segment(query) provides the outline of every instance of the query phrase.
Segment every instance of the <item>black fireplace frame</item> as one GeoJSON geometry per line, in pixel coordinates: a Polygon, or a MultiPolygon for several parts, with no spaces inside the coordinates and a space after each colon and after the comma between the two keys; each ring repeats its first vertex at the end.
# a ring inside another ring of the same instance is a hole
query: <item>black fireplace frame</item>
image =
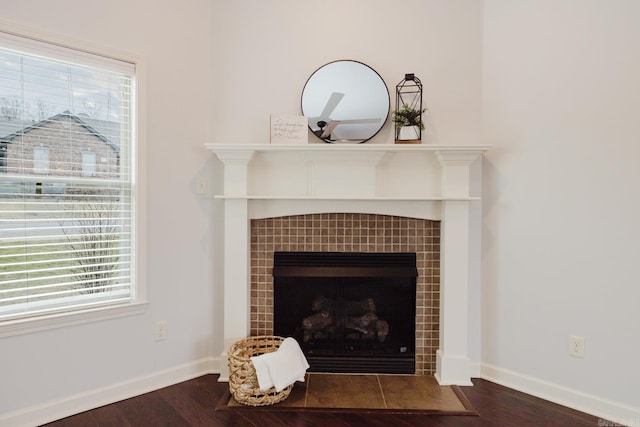
{"type": "Polygon", "coordinates": [[[347,252],[274,252],[274,331],[275,335],[293,336],[298,339],[310,365],[310,372],[415,374],[415,364],[416,279],[418,275],[415,253],[347,252]],[[379,344],[374,351],[360,352],[350,346],[343,348],[346,342],[338,340],[335,345],[341,348],[334,354],[328,354],[302,342],[300,329],[293,330],[292,324],[285,324],[275,314],[284,310],[293,310],[283,296],[291,290],[292,283],[326,279],[340,287],[349,282],[372,282],[372,286],[396,286],[399,292],[404,294],[403,305],[403,339],[401,343],[396,342],[395,336],[385,345],[379,344]]]}

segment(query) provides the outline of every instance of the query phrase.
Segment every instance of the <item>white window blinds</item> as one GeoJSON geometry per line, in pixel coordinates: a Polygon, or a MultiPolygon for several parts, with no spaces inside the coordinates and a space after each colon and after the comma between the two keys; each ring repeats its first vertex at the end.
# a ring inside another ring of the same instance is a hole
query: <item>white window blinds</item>
{"type": "Polygon", "coordinates": [[[134,273],[133,187],[135,70],[132,64],[14,36],[0,32],[0,322],[4,320],[131,302],[135,296],[134,273]]]}

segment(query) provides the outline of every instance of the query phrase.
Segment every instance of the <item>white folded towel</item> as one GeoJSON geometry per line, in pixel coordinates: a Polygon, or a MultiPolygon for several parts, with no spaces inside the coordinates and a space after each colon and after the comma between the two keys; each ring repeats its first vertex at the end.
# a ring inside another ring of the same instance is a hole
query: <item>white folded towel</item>
{"type": "Polygon", "coordinates": [[[306,370],[310,367],[298,343],[295,339],[288,337],[281,344],[277,350],[273,352],[251,357],[251,360],[254,365],[260,389],[264,392],[274,386],[278,392],[297,381],[304,382],[306,370]]]}

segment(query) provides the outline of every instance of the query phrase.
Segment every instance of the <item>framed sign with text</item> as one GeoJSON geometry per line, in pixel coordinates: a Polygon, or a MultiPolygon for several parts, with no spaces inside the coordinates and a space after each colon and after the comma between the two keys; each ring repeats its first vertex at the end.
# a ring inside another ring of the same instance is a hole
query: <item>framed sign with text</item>
{"type": "Polygon", "coordinates": [[[273,114],[271,116],[271,121],[270,142],[273,144],[308,144],[308,118],[304,116],[273,114]]]}

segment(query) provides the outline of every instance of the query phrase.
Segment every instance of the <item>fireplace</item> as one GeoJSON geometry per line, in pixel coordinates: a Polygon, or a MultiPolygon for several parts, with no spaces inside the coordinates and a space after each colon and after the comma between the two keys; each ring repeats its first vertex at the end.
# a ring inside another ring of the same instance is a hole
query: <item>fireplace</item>
{"type": "MultiPolygon", "coordinates": [[[[204,144],[215,154],[224,173],[222,192],[213,196],[223,203],[222,220],[214,222],[222,239],[221,251],[222,269],[215,283],[220,283],[222,316],[221,332],[220,381],[227,381],[227,350],[232,343],[247,336],[273,332],[273,313],[269,311],[273,304],[273,253],[260,247],[265,236],[252,230],[256,224],[277,224],[281,218],[304,218],[328,215],[369,215],[438,223],[439,248],[438,265],[438,284],[422,283],[421,260],[418,256],[415,346],[416,350],[416,375],[433,374],[440,384],[470,385],[471,363],[469,356],[470,314],[475,315],[474,307],[469,306],[469,293],[480,284],[477,263],[479,256],[480,211],[478,202],[481,191],[477,164],[487,146],[457,146],[418,144],[410,146],[390,144],[311,144],[296,146],[268,144],[204,144]],[[433,305],[422,309],[420,300],[431,300],[433,305]],[[421,349],[428,340],[435,351],[421,349]],[[421,327],[421,318],[431,322],[429,327],[421,327]],[[434,368],[424,368],[432,359],[434,368]]],[[[291,230],[290,243],[284,243],[282,236],[275,234],[273,241],[283,251],[305,251],[386,252],[387,235],[369,235],[351,236],[347,231],[335,240],[312,227],[312,231],[298,234],[299,229],[291,230]]],[[[412,240],[412,235],[401,235],[401,242],[388,244],[400,246],[412,240]]],[[[413,252],[409,249],[392,249],[401,252],[413,252]]]]}
{"type": "Polygon", "coordinates": [[[309,363],[311,372],[377,373],[415,374],[415,326],[416,280],[417,273],[415,253],[307,252],[275,252],[273,272],[274,280],[274,331],[276,335],[296,337],[309,363]]]}

